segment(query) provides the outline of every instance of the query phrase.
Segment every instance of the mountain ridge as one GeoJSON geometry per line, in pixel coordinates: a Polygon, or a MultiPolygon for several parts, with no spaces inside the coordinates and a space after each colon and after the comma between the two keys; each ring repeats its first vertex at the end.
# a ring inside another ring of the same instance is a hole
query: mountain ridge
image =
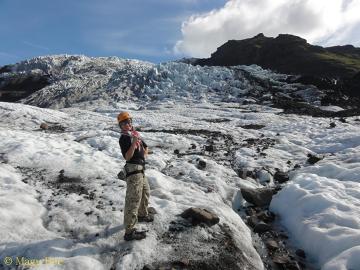
{"type": "Polygon", "coordinates": [[[324,47],[309,44],[305,39],[294,35],[286,34],[279,34],[276,38],[268,37],[261,33],[251,38],[240,40],[230,40],[221,46],[212,54],[210,58],[199,59],[193,64],[213,66],[228,66],[256,64],[264,68],[269,68],[275,71],[288,74],[294,74],[324,76],[342,78],[351,78],[360,71],[360,49],[351,45],[324,47]]]}

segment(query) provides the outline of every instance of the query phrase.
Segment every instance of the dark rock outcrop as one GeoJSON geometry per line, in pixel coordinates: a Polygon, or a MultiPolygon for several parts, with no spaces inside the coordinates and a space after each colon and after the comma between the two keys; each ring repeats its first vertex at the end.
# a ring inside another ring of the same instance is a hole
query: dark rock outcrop
{"type": "Polygon", "coordinates": [[[259,222],[254,228],[254,232],[257,233],[262,234],[260,233],[264,233],[271,230],[271,226],[263,222],[259,222]]]}
{"type": "Polygon", "coordinates": [[[343,94],[349,95],[360,99],[360,49],[351,45],[328,47],[328,48],[309,44],[306,40],[297,36],[286,34],[280,34],[276,38],[266,37],[261,33],[254,37],[242,40],[230,40],[221,46],[212,54],[210,58],[193,60],[190,64],[205,66],[226,66],[247,65],[256,64],[264,68],[268,68],[274,71],[287,74],[293,74],[298,76],[289,77],[289,82],[296,83],[296,82],[307,85],[313,85],[322,90],[332,90],[331,95],[327,95],[324,99],[324,105],[328,103],[340,105],[339,100],[344,104],[343,94]]]}
{"type": "MultiPolygon", "coordinates": [[[[348,117],[360,115],[360,108],[356,108],[348,109],[340,111],[327,111],[313,105],[303,102],[299,102],[291,100],[287,98],[275,98],[273,102],[274,107],[283,109],[284,113],[306,115],[310,115],[314,117],[348,117]]],[[[335,102],[331,104],[339,104],[335,102]]],[[[350,104],[354,102],[346,102],[350,104]]]]}
{"type": "Polygon", "coordinates": [[[57,133],[61,133],[65,131],[66,129],[65,127],[60,124],[56,123],[54,123],[51,125],[48,124],[44,122],[40,124],[40,130],[42,130],[46,132],[57,133]]]}
{"type": "Polygon", "coordinates": [[[12,66],[10,65],[4,65],[6,66],[2,66],[0,69],[0,74],[5,73],[11,72],[12,70],[12,66]]]}
{"type": "Polygon", "coordinates": [[[204,160],[200,159],[198,159],[197,162],[197,168],[201,170],[204,170],[206,167],[206,162],[204,160]]]}
{"type": "Polygon", "coordinates": [[[242,40],[230,40],[221,46],[207,59],[199,59],[194,63],[199,65],[220,66],[227,66],[256,64],[282,73],[291,74],[297,74],[327,77],[345,77],[350,78],[360,71],[360,48],[356,48],[350,45],[325,48],[309,44],[305,39],[293,35],[285,34],[279,34],[276,38],[266,37],[261,33],[254,37],[242,40]]]}
{"type": "Polygon", "coordinates": [[[218,223],[220,219],[217,215],[206,209],[198,208],[191,207],[183,212],[180,216],[186,219],[189,219],[193,225],[197,225],[202,223],[208,225],[208,226],[212,226],[218,223]]]}
{"type": "Polygon", "coordinates": [[[314,164],[323,159],[322,157],[319,157],[315,155],[313,155],[309,153],[307,156],[308,157],[307,162],[310,164],[314,164]]]}
{"type": "Polygon", "coordinates": [[[244,199],[248,202],[256,206],[268,206],[270,203],[273,195],[275,191],[271,188],[267,188],[251,189],[241,188],[241,193],[244,199]]]}
{"type": "Polygon", "coordinates": [[[277,171],[274,175],[274,180],[280,183],[284,183],[288,181],[289,181],[289,177],[288,173],[277,171]]]}
{"type": "MultiPolygon", "coordinates": [[[[5,78],[0,76],[0,101],[10,102],[14,102],[26,97],[39,90],[49,85],[50,85],[50,76],[43,74],[34,74],[28,73],[30,74],[16,74],[10,75],[5,78]]],[[[5,66],[1,68],[2,73],[9,72],[9,67],[5,66]]]]}
{"type": "Polygon", "coordinates": [[[290,76],[285,82],[292,83],[300,83],[306,85],[313,85],[322,90],[327,90],[327,94],[322,100],[322,105],[337,104],[339,105],[352,103],[356,105],[359,101],[360,95],[360,71],[354,75],[350,75],[346,77],[335,76],[331,77],[323,75],[310,75],[290,76]],[[357,97],[357,100],[347,100],[344,96],[344,94],[354,97],[357,97]],[[328,91],[331,90],[331,92],[328,91]]]}

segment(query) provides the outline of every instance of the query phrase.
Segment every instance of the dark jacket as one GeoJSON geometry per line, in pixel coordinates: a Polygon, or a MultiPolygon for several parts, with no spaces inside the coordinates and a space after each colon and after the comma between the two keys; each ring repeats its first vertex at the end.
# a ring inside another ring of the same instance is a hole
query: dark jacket
{"type": "MultiPolygon", "coordinates": [[[[144,155],[145,151],[144,149],[147,148],[147,144],[143,141],[141,141],[141,146],[139,147],[140,149],[137,148],[135,149],[133,157],[128,161],[125,162],[127,163],[136,164],[145,165],[145,159],[144,155]]],[[[123,157],[125,158],[125,156],[131,145],[131,137],[127,135],[123,134],[122,134],[119,140],[119,144],[122,152],[123,157]]]]}

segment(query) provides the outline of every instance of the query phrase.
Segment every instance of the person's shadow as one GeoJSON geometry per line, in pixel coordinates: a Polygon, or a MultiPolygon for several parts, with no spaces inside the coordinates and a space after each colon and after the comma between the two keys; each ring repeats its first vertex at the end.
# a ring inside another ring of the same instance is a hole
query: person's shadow
{"type": "Polygon", "coordinates": [[[41,241],[29,243],[28,244],[15,242],[0,243],[0,269],[14,269],[9,266],[3,265],[5,257],[10,257],[13,259],[13,263],[12,267],[14,267],[17,257],[19,258],[24,257],[28,259],[36,259],[40,260],[46,257],[58,257],[63,258],[68,257],[81,256],[96,255],[108,253],[113,253],[125,255],[129,253],[131,249],[131,243],[122,240],[122,235],[119,235],[119,240],[114,244],[107,245],[102,242],[100,246],[95,243],[92,246],[91,243],[102,238],[105,239],[123,230],[124,226],[120,225],[111,228],[108,225],[104,230],[97,233],[90,234],[80,239],[62,238],[57,238],[41,241]]]}

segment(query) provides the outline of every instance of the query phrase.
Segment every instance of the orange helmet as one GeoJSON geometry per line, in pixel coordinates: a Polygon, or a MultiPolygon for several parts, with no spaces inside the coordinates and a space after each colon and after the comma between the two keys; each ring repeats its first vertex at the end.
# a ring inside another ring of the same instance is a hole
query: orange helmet
{"type": "Polygon", "coordinates": [[[119,123],[125,120],[130,119],[132,118],[129,113],[124,111],[124,112],[119,113],[117,117],[118,123],[119,123]]]}

